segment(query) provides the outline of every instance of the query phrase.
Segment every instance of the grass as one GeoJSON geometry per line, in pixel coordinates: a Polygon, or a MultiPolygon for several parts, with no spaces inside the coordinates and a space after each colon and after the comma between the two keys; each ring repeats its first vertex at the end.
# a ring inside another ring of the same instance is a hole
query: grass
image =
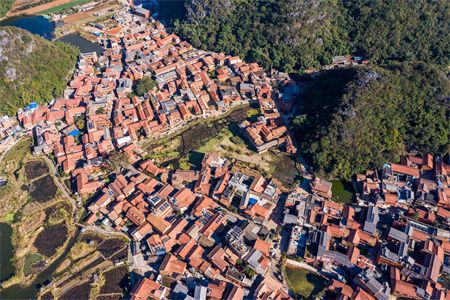
{"type": "Polygon", "coordinates": [[[15,214],[11,212],[9,214],[8,212],[4,218],[4,222],[8,223],[9,224],[13,223],[14,219],[14,216],[15,214]]]}
{"type": "Polygon", "coordinates": [[[92,0],[73,0],[71,2],[57,6],[38,12],[40,14],[50,14],[59,13],[72,8],[78,5],[84,4],[90,2],[94,1],[92,0]]]}
{"type": "Polygon", "coordinates": [[[332,189],[333,199],[337,202],[344,203],[351,203],[353,196],[353,188],[351,183],[341,181],[337,180],[333,180],[335,181],[332,181],[332,189]]]}
{"type": "Polygon", "coordinates": [[[4,162],[8,162],[13,161],[17,163],[20,163],[30,151],[31,143],[31,139],[26,139],[21,141],[8,151],[8,153],[4,156],[3,161],[4,162]]]}
{"type": "Polygon", "coordinates": [[[310,272],[304,269],[291,267],[292,266],[285,266],[285,278],[287,282],[289,287],[295,294],[299,295],[303,298],[312,298],[323,290],[325,286],[325,280],[321,277],[310,272]]]}
{"type": "Polygon", "coordinates": [[[27,276],[32,273],[31,266],[35,263],[42,259],[41,255],[40,255],[36,253],[28,253],[25,258],[24,267],[23,271],[25,276],[27,276]]]}

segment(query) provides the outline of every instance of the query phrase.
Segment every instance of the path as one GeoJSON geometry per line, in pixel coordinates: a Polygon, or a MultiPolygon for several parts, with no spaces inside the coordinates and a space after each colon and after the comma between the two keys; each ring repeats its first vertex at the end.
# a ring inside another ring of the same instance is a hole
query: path
{"type": "Polygon", "coordinates": [[[72,197],[70,191],[68,191],[67,186],[63,183],[61,183],[61,182],[57,174],[59,174],[58,173],[55,166],[51,160],[46,156],[42,156],[45,161],[50,169],[54,181],[63,194],[70,202],[73,208],[72,218],[75,223],[75,219],[77,207],[76,201],[80,201],[79,200],[78,196],[76,200],[72,197]]]}
{"type": "Polygon", "coordinates": [[[17,139],[10,145],[9,146],[0,156],[0,163],[1,163],[4,157],[9,151],[9,150],[22,140],[22,137],[21,137],[17,139]]]}

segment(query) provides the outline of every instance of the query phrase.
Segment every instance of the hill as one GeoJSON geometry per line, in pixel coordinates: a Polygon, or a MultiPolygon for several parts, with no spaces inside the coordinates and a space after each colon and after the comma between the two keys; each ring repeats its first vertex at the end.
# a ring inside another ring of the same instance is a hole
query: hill
{"type": "Polygon", "coordinates": [[[8,12],[12,7],[14,0],[4,0],[0,1],[0,18],[1,18],[7,14],[8,12]]]}
{"type": "Polygon", "coordinates": [[[448,14],[450,13],[450,2],[445,0],[418,0],[414,1],[404,0],[395,1],[387,0],[374,1],[370,0],[355,1],[337,0],[264,0],[260,1],[240,0],[186,0],[186,20],[175,22],[175,27],[179,34],[186,38],[196,47],[238,55],[248,60],[257,62],[268,68],[271,67],[290,72],[330,63],[333,56],[351,53],[361,55],[378,64],[386,64],[392,61],[423,61],[445,67],[450,63],[450,47],[448,14]]]}
{"type": "Polygon", "coordinates": [[[42,38],[20,29],[11,27],[0,27],[0,84],[2,87],[0,90],[0,113],[13,114],[20,108],[33,101],[40,103],[44,103],[52,99],[57,96],[61,96],[69,78],[70,71],[74,68],[78,54],[78,50],[66,44],[58,42],[50,42],[42,38]]]}
{"type": "Polygon", "coordinates": [[[423,63],[404,63],[392,65],[385,69],[377,67],[358,69],[345,69],[333,70],[321,75],[312,81],[300,97],[302,114],[294,118],[294,125],[304,154],[320,174],[332,177],[349,179],[352,175],[370,168],[379,168],[387,161],[396,161],[400,153],[405,150],[422,153],[445,154],[448,150],[450,131],[447,108],[450,91],[450,83],[447,77],[437,69],[423,63]]]}

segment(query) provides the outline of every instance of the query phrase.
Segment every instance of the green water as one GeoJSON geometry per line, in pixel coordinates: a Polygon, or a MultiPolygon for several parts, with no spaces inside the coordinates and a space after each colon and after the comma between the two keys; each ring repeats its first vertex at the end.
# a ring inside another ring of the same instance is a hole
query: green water
{"type": "Polygon", "coordinates": [[[350,203],[352,200],[354,194],[353,190],[353,186],[351,182],[340,181],[338,180],[333,180],[332,183],[332,188],[333,200],[334,200],[341,203],[350,203]]]}
{"type": "Polygon", "coordinates": [[[12,230],[11,226],[5,223],[0,223],[0,278],[0,282],[8,279],[14,275],[15,268],[11,260],[13,256],[13,249],[11,239],[12,234],[12,230]]]}

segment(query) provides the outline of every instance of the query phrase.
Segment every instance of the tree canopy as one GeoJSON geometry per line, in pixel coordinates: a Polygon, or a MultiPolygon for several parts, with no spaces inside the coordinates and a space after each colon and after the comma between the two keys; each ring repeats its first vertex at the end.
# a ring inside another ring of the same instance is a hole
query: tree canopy
{"type": "Polygon", "coordinates": [[[4,59],[0,61],[0,100],[0,113],[14,114],[19,109],[34,101],[41,104],[49,101],[58,96],[62,95],[69,79],[70,72],[75,66],[78,53],[77,49],[64,43],[58,42],[50,42],[42,38],[20,29],[12,27],[0,27],[0,36],[1,54],[4,59]]]}
{"type": "Polygon", "coordinates": [[[6,15],[8,12],[12,7],[14,0],[1,0],[0,3],[0,18],[6,15]]]}
{"type": "Polygon", "coordinates": [[[319,173],[328,176],[348,179],[354,174],[369,168],[379,168],[387,161],[396,161],[402,151],[407,150],[436,154],[441,153],[449,142],[450,129],[447,111],[450,82],[439,70],[423,63],[393,64],[387,70],[379,67],[352,69],[341,69],[328,72],[313,80],[301,96],[301,114],[293,120],[304,153],[319,173]]]}
{"type": "Polygon", "coordinates": [[[156,85],[155,81],[150,77],[145,77],[139,81],[136,85],[135,91],[138,96],[144,96],[148,91],[153,89],[156,85]]]}
{"type": "Polygon", "coordinates": [[[330,63],[333,56],[352,53],[362,55],[374,62],[386,64],[392,61],[412,61],[419,60],[443,66],[449,65],[450,49],[450,40],[448,35],[450,2],[443,0],[432,1],[428,0],[407,1],[371,0],[356,1],[334,0],[261,0],[257,1],[245,0],[186,0],[186,20],[175,22],[176,30],[196,47],[240,56],[247,60],[257,62],[268,68],[272,67],[290,72],[330,63]]]}

